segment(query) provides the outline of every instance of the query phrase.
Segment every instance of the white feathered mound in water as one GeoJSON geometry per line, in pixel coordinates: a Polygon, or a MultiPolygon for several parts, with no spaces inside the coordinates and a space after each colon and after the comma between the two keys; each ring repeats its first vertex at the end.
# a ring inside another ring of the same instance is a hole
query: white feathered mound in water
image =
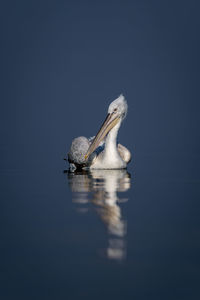
{"type": "Polygon", "coordinates": [[[117,144],[117,134],[122,122],[125,118],[127,114],[128,106],[126,101],[123,95],[121,95],[111,103],[108,109],[108,114],[104,122],[96,136],[92,138],[87,138],[82,136],[74,139],[70,148],[68,155],[68,160],[70,164],[70,170],[73,171],[78,168],[103,169],[121,169],[125,168],[131,159],[131,154],[129,150],[125,147],[120,144],[117,144]]]}

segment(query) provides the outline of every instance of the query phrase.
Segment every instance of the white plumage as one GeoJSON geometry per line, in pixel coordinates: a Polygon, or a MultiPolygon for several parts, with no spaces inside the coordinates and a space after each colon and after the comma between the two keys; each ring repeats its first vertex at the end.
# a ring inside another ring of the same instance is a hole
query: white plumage
{"type": "Polygon", "coordinates": [[[121,169],[126,168],[127,164],[131,159],[131,154],[129,150],[125,147],[117,143],[117,139],[118,131],[124,118],[125,118],[127,114],[128,106],[126,101],[123,95],[121,95],[109,105],[107,117],[96,136],[88,139],[88,138],[82,136],[74,139],[70,148],[68,155],[68,160],[70,164],[70,170],[74,172],[77,168],[87,169],[85,168],[94,169],[121,169]]]}

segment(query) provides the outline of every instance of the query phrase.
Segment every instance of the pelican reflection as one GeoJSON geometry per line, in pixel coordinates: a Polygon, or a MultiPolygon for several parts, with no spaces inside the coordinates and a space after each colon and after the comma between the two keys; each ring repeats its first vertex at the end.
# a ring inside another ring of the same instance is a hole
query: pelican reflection
{"type": "Polygon", "coordinates": [[[120,260],[126,257],[126,242],[125,238],[127,233],[127,222],[122,214],[122,208],[120,203],[127,201],[129,199],[121,197],[122,194],[118,194],[118,192],[126,192],[130,187],[131,183],[130,174],[124,169],[119,170],[94,170],[68,173],[68,179],[69,185],[73,194],[72,197],[72,201],[76,204],[78,212],[85,213],[91,208],[91,204],[106,227],[108,234],[108,246],[106,250],[106,256],[110,259],[120,260]]]}

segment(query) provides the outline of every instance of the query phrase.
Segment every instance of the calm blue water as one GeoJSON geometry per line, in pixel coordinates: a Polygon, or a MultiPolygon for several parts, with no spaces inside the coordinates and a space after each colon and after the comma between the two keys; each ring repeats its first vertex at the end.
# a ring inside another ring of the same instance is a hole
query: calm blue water
{"type": "MultiPolygon", "coordinates": [[[[188,156],[161,154],[144,155],[139,153],[135,153],[134,159],[127,171],[123,170],[109,171],[95,171],[73,174],[67,172],[63,161],[63,169],[55,168],[1,168],[1,258],[1,293],[4,299],[79,299],[83,297],[90,299],[100,299],[104,298],[119,299],[197,299],[199,275],[198,262],[200,221],[198,211],[199,207],[200,183],[198,175],[193,172],[185,174],[184,170],[187,165],[188,156]]],[[[199,164],[199,156],[191,158],[194,164],[199,164]]]]}

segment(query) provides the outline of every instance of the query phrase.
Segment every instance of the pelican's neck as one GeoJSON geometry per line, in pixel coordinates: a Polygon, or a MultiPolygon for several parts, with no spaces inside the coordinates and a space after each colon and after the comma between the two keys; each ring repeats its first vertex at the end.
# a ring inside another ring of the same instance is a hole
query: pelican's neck
{"type": "Polygon", "coordinates": [[[104,151],[99,155],[92,165],[91,168],[98,169],[121,169],[126,168],[126,164],[121,157],[118,151],[117,142],[117,136],[121,123],[121,119],[118,124],[117,124],[111,129],[106,138],[105,143],[104,151]]]}
{"type": "Polygon", "coordinates": [[[109,157],[110,159],[116,157],[120,156],[119,155],[117,147],[117,137],[118,133],[121,123],[121,121],[113,127],[108,134],[105,142],[105,146],[104,155],[109,157]]]}

